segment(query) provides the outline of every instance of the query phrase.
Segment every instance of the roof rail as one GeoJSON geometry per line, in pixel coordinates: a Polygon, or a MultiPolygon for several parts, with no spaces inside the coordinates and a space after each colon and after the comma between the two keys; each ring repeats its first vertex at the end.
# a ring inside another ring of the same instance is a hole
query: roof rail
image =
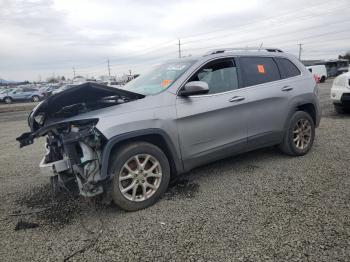
{"type": "Polygon", "coordinates": [[[215,49],[208,51],[210,52],[205,53],[205,56],[208,55],[223,53],[227,52],[244,51],[261,51],[272,52],[276,52],[283,53],[283,51],[282,50],[278,48],[268,47],[261,47],[263,48],[257,47],[246,47],[242,48],[227,48],[215,49]]]}

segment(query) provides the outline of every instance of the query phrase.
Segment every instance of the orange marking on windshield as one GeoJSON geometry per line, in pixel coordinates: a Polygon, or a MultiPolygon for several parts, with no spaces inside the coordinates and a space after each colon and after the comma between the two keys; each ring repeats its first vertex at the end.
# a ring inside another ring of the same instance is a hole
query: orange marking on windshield
{"type": "Polygon", "coordinates": [[[162,81],[160,85],[162,86],[160,87],[166,87],[173,81],[171,80],[166,79],[162,81]]]}

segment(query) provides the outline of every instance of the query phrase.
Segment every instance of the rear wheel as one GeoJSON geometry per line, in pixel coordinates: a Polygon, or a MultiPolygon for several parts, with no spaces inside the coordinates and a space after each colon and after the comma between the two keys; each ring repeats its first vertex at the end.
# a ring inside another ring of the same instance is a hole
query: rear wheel
{"type": "Polygon", "coordinates": [[[326,78],[327,77],[323,76],[320,78],[320,82],[322,83],[325,82],[326,78]]]}
{"type": "Polygon", "coordinates": [[[170,178],[170,171],[169,162],[163,151],[156,146],[152,144],[144,142],[135,142],[137,143],[128,144],[118,150],[112,157],[110,172],[113,176],[112,187],[112,198],[116,205],[127,211],[134,211],[146,208],[154,204],[163,194],[166,190],[168,186],[170,178]]]}
{"type": "Polygon", "coordinates": [[[7,104],[11,104],[12,102],[12,101],[11,97],[6,97],[5,99],[4,97],[4,102],[7,104]]]}
{"type": "Polygon", "coordinates": [[[315,126],[313,120],[309,114],[303,111],[298,111],[293,114],[289,126],[285,133],[283,142],[280,145],[280,149],[285,153],[289,155],[296,156],[301,156],[306,154],[312,147],[315,135],[315,126]]]}

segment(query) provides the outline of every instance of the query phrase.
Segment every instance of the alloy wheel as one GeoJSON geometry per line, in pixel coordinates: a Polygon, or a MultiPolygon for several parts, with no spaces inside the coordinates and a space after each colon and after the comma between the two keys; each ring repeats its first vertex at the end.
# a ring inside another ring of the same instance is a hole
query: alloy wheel
{"type": "Polygon", "coordinates": [[[312,133],[312,127],[310,122],[306,119],[300,119],[296,124],[293,131],[293,141],[297,149],[303,150],[308,147],[311,141],[312,133]]]}
{"type": "Polygon", "coordinates": [[[162,177],[162,169],[160,164],[158,160],[153,156],[149,154],[138,154],[128,159],[124,164],[119,174],[119,187],[120,191],[125,198],[131,201],[140,202],[145,200],[151,197],[158,189],[161,183],[162,177]]]}

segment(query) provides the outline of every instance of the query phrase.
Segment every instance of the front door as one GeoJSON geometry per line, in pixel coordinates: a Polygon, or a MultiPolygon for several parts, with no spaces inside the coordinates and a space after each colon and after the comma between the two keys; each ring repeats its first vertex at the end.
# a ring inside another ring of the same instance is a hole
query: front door
{"type": "Polygon", "coordinates": [[[186,169],[192,168],[201,164],[216,160],[234,153],[245,150],[247,141],[247,122],[246,122],[248,110],[245,99],[239,88],[239,83],[237,75],[237,68],[233,58],[226,58],[212,61],[208,63],[196,72],[188,81],[204,81],[208,83],[209,89],[209,94],[186,97],[178,96],[176,104],[177,114],[177,122],[182,158],[186,169]]]}

